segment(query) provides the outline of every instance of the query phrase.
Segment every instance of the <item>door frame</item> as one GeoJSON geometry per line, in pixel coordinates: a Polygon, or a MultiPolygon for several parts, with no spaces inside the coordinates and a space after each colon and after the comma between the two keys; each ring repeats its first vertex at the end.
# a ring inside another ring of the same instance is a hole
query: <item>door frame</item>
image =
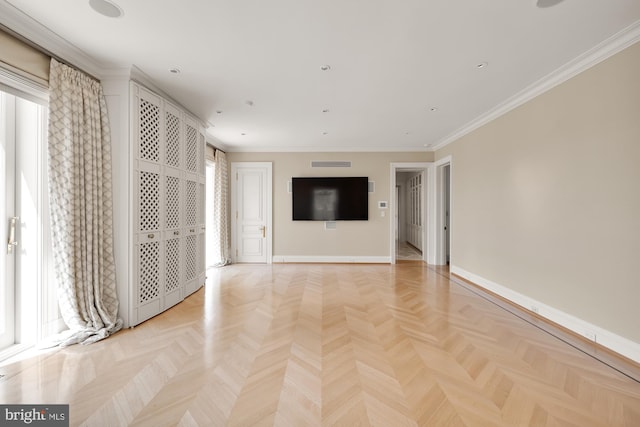
{"type": "MultiPolygon", "coordinates": [[[[446,265],[445,233],[443,232],[444,222],[444,189],[444,166],[449,165],[449,220],[451,225],[449,235],[450,244],[449,248],[450,256],[450,266],[453,262],[453,233],[456,229],[453,225],[454,217],[453,194],[453,157],[450,155],[433,162],[407,163],[390,163],[390,188],[395,190],[396,184],[396,173],[405,169],[424,169],[423,196],[423,261],[433,265],[446,265]]],[[[396,264],[395,240],[397,239],[394,220],[390,218],[390,264],[396,264]]],[[[391,209],[396,209],[393,205],[397,202],[393,196],[391,209]]]]}
{"type": "MultiPolygon", "coordinates": [[[[404,170],[421,171],[423,176],[422,187],[422,240],[423,244],[422,255],[422,260],[427,262],[429,254],[428,236],[430,235],[429,231],[428,222],[432,216],[426,213],[430,204],[428,198],[430,190],[430,185],[431,177],[429,172],[432,168],[433,162],[418,162],[396,163],[390,163],[390,189],[396,190],[396,174],[404,170]]],[[[389,227],[390,227],[389,259],[391,264],[395,264],[397,259],[395,243],[398,237],[396,234],[396,227],[394,215],[390,215],[389,227]]],[[[390,197],[391,201],[390,212],[394,212],[398,202],[395,197],[390,197]]]]}
{"type": "Polygon", "coordinates": [[[435,178],[434,182],[435,190],[435,202],[434,206],[435,226],[434,234],[435,238],[435,256],[433,261],[435,265],[446,265],[446,234],[444,231],[445,221],[445,205],[446,201],[445,194],[446,189],[444,171],[445,167],[449,165],[449,231],[449,249],[450,259],[452,259],[452,253],[453,245],[451,245],[452,240],[452,232],[455,228],[450,225],[453,223],[453,187],[452,183],[453,171],[453,161],[452,156],[447,156],[434,163],[434,170],[435,178]]]}
{"type": "Polygon", "coordinates": [[[237,240],[238,235],[237,230],[238,223],[236,214],[237,210],[237,175],[238,169],[243,167],[258,168],[267,168],[266,196],[267,208],[265,223],[267,227],[265,240],[266,258],[266,264],[272,264],[273,256],[272,243],[273,231],[272,196],[273,198],[272,179],[272,162],[231,162],[231,175],[229,178],[231,182],[231,256],[232,262],[236,262],[236,252],[239,246],[237,240]]]}
{"type": "MultiPolygon", "coordinates": [[[[9,330],[6,337],[12,342],[6,345],[0,342],[0,354],[21,340],[17,331],[19,327],[19,310],[16,306],[17,296],[17,274],[18,266],[17,259],[20,246],[13,247],[10,255],[7,245],[10,231],[8,225],[11,217],[18,216],[16,206],[16,197],[17,189],[16,185],[17,159],[15,136],[15,102],[12,95],[5,92],[0,94],[0,129],[3,133],[0,138],[6,143],[0,146],[2,158],[0,162],[0,171],[3,189],[3,195],[0,207],[0,242],[2,242],[2,257],[0,261],[0,272],[1,276],[0,291],[2,295],[0,299],[5,303],[0,307],[3,317],[0,321],[6,323],[5,328],[9,330]],[[5,99],[8,95],[12,98],[11,102],[5,99]]],[[[21,242],[19,216],[14,231],[17,241],[21,242]]]]}

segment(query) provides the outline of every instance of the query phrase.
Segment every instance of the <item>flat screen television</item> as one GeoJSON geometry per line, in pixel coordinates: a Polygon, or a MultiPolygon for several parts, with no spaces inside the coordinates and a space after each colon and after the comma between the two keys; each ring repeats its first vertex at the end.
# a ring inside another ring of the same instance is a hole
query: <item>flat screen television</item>
{"type": "Polygon", "coordinates": [[[343,221],[368,220],[368,177],[293,177],[292,182],[292,220],[297,221],[343,221]]]}

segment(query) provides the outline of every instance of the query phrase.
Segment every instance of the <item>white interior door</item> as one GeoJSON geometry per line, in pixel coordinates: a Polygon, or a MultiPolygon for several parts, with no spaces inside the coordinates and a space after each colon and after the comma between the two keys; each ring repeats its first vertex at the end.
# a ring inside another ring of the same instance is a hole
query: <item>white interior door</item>
{"type": "Polygon", "coordinates": [[[17,245],[18,220],[15,216],[15,126],[15,106],[14,97],[0,91],[0,176],[3,195],[0,201],[0,217],[2,221],[2,226],[0,230],[0,242],[2,242],[2,257],[0,257],[0,308],[2,313],[0,317],[0,350],[7,348],[15,343],[15,273],[17,245]]]}
{"type": "Polygon", "coordinates": [[[233,246],[232,251],[235,256],[235,262],[244,263],[271,263],[271,232],[272,164],[265,162],[244,162],[240,163],[232,163],[232,242],[233,246]]]}

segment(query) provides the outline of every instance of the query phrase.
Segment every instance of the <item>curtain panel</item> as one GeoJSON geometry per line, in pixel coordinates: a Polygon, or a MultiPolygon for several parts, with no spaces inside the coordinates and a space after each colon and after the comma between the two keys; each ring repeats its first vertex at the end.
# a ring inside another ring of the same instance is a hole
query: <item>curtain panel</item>
{"type": "Polygon", "coordinates": [[[214,258],[216,265],[221,266],[227,265],[231,262],[230,251],[230,228],[229,217],[228,194],[228,168],[226,154],[219,150],[215,150],[215,157],[214,190],[214,216],[213,220],[214,228],[213,232],[214,258]]]}
{"type": "Polygon", "coordinates": [[[105,338],[122,328],[122,320],[117,317],[118,309],[113,248],[113,225],[111,151],[110,132],[106,105],[101,84],[83,73],[51,59],[50,80],[49,165],[49,186],[52,234],[61,314],[69,329],[59,343],[63,346],[79,343],[87,344],[105,338]]]}

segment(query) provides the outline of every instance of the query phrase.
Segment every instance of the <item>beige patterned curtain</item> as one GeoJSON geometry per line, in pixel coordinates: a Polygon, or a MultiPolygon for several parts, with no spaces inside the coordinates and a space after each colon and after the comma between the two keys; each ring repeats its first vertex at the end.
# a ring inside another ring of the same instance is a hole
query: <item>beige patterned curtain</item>
{"type": "Polygon", "coordinates": [[[226,154],[220,150],[216,150],[215,155],[214,194],[214,228],[213,232],[214,240],[214,251],[213,258],[218,266],[228,265],[231,261],[230,252],[230,237],[229,218],[228,195],[228,169],[227,165],[226,154]]]}
{"type": "Polygon", "coordinates": [[[123,320],[117,318],[118,307],[113,250],[111,152],[110,133],[106,105],[101,84],[82,73],[52,59],[50,71],[49,165],[49,184],[51,219],[60,310],[69,330],[58,343],[63,346],[79,343],[87,344],[100,340],[121,329],[123,320]]]}

